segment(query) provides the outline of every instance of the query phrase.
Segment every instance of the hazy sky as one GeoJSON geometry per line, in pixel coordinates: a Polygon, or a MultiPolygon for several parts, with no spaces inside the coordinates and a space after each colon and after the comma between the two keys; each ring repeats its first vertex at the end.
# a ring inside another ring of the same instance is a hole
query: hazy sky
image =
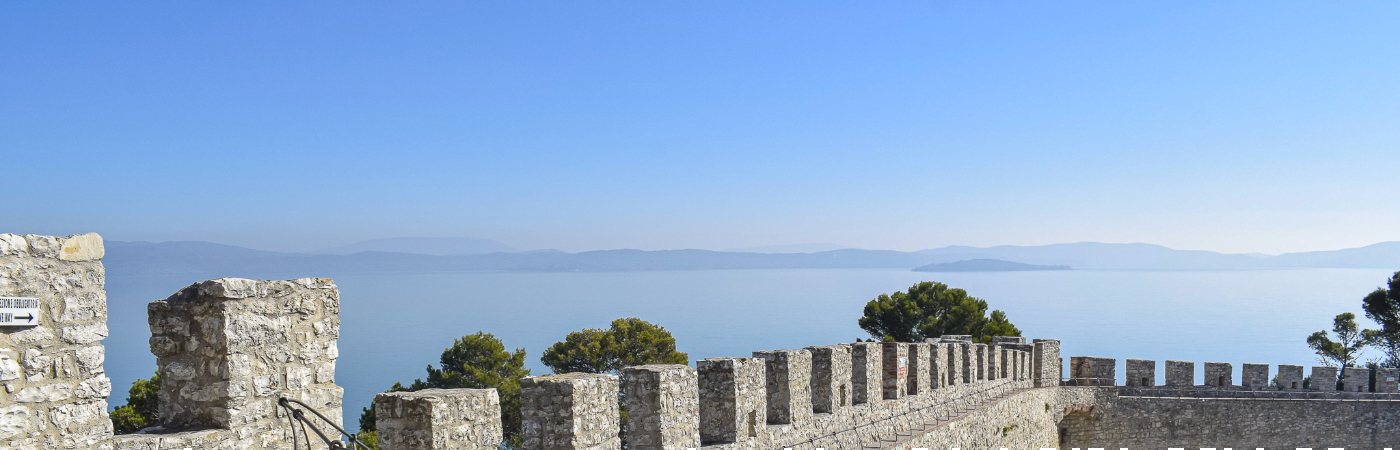
{"type": "Polygon", "coordinates": [[[1082,241],[1155,243],[1183,249],[1272,253],[1352,247],[1400,238],[1400,10],[1398,2],[915,2],[451,2],[209,2],[0,2],[0,171],[5,182],[0,231],[53,234],[96,231],[113,240],[206,240],[264,249],[301,251],[390,236],[488,237],[522,248],[722,248],[813,242],[905,250],[951,245],[1041,244],[1082,241]]]}

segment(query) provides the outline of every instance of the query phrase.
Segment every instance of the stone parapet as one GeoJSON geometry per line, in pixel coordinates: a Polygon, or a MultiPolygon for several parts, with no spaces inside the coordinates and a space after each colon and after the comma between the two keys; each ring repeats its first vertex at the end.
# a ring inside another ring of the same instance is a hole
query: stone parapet
{"type": "Polygon", "coordinates": [[[1343,391],[1348,392],[1369,392],[1370,374],[1370,369],[1363,367],[1347,367],[1343,369],[1343,391]]]}
{"type": "Polygon", "coordinates": [[[522,435],[524,450],[618,450],[622,446],[619,436],[620,414],[618,402],[619,384],[618,376],[603,374],[569,373],[570,374],[527,377],[520,380],[521,390],[522,435]]]}
{"type": "Polygon", "coordinates": [[[1165,365],[1166,385],[1171,386],[1190,386],[1194,385],[1195,367],[1195,363],[1190,361],[1166,360],[1165,365]]]}
{"type": "Polygon", "coordinates": [[[1317,391],[1337,391],[1338,369],[1334,367],[1320,366],[1313,366],[1311,371],[1310,382],[1310,389],[1317,391]]]}
{"type": "Polygon", "coordinates": [[[493,450],[499,446],[503,438],[500,403],[496,389],[430,389],[412,392],[393,392],[377,394],[374,401],[379,450],[493,450]]]}
{"type": "Polygon", "coordinates": [[[1125,363],[1125,386],[1150,387],[1155,385],[1156,370],[1156,364],[1155,360],[1136,359],[1127,359],[1125,363]]]}
{"type": "MultiPolygon", "coordinates": [[[[223,278],[192,284],[168,298],[148,304],[151,348],[162,376],[159,406],[164,429],[218,428],[232,430],[248,448],[275,448],[290,440],[284,412],[276,404],[281,397],[303,401],[341,426],[342,389],[334,384],[339,330],[339,293],[332,280],[320,278],[275,281],[223,278]]],[[[329,436],[339,436],[334,429],[324,425],[321,430],[329,436]]]]}
{"type": "Polygon", "coordinates": [[[1241,386],[1248,389],[1263,390],[1270,388],[1269,371],[1269,364],[1244,363],[1242,366],[1241,386]]]}
{"type": "Polygon", "coordinates": [[[811,394],[814,413],[831,413],[836,410],[851,405],[851,350],[850,346],[833,345],[806,347],[812,356],[812,383],[811,394]]]}
{"type": "Polygon", "coordinates": [[[1106,358],[1082,356],[1073,356],[1071,360],[1071,373],[1069,384],[1076,386],[1112,386],[1116,384],[1116,360],[1112,358],[1106,358]]]}
{"type": "Polygon", "coordinates": [[[877,402],[882,399],[882,372],[881,368],[883,363],[882,343],[859,342],[850,344],[852,351],[852,374],[853,404],[863,404],[877,402]]]}
{"type": "Polygon", "coordinates": [[[8,305],[24,307],[33,304],[38,310],[37,317],[14,316],[5,321],[16,325],[0,326],[0,382],[4,388],[0,395],[0,448],[27,449],[112,449],[113,429],[106,400],[113,388],[104,370],[105,348],[100,342],[108,336],[104,268],[101,261],[105,253],[102,238],[95,233],[62,236],[0,234],[0,295],[8,305]]]}
{"type": "Polygon", "coordinates": [[[754,358],[763,360],[765,365],[766,424],[784,424],[803,423],[810,419],[812,413],[811,392],[811,353],[806,350],[777,350],[753,352],[754,358]]]}
{"type": "Polygon", "coordinates": [[[629,450],[686,450],[700,447],[698,372],[687,365],[644,365],[623,369],[623,376],[628,417],[626,438],[629,450]]]}
{"type": "Polygon", "coordinates": [[[702,445],[736,443],[756,438],[763,425],[767,423],[765,360],[750,358],[708,358],[697,362],[700,395],[699,418],[700,437],[702,445]]]}
{"type": "Polygon", "coordinates": [[[1278,388],[1282,390],[1300,390],[1304,389],[1303,383],[1304,379],[1304,370],[1303,366],[1297,365],[1278,365],[1278,388]]]}
{"type": "Polygon", "coordinates": [[[1215,387],[1229,387],[1234,385],[1233,380],[1233,364],[1222,362],[1204,362],[1204,371],[1205,385],[1215,387]]]}
{"type": "Polygon", "coordinates": [[[1059,386],[1063,375],[1062,362],[1060,356],[1060,341],[1052,339],[1033,339],[1033,352],[1032,375],[1036,387],[1059,386]]]}

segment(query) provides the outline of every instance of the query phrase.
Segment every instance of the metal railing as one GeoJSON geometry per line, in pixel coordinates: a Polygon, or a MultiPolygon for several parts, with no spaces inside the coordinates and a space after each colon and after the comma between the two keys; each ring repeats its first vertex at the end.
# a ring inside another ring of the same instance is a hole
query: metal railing
{"type": "Polygon", "coordinates": [[[283,397],[278,400],[279,407],[285,409],[294,450],[299,449],[297,428],[299,424],[301,438],[305,443],[306,450],[312,450],[312,443],[307,425],[310,425],[310,430],[331,450],[370,450],[370,448],[325,416],[308,405],[298,400],[283,397]],[[328,437],[311,419],[306,416],[305,412],[309,412],[345,437],[352,446],[348,449],[345,445],[345,441],[328,437]]]}

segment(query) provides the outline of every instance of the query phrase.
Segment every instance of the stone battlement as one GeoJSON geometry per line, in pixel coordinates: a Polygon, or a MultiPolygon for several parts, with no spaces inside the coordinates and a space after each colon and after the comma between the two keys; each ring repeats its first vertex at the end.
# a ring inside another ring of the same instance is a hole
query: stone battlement
{"type": "MultiPolygon", "coordinates": [[[[1342,388],[1301,390],[1302,366],[1278,366],[1279,389],[1269,387],[1268,365],[1244,364],[1241,385],[1234,384],[1230,363],[1205,363],[1206,384],[1194,385],[1194,362],[1166,361],[1166,386],[1155,386],[1156,361],[1126,360],[1127,386],[1116,386],[1116,359],[1073,356],[1068,380],[1064,380],[1059,340],[995,337],[992,344],[972,343],[970,336],[946,336],[917,343],[862,342],[754,352],[746,357],[705,358],[689,365],[650,365],[627,368],[619,375],[573,373],[522,378],[523,450],[676,450],[701,448],[713,450],[841,450],[939,448],[1062,448],[1074,446],[1233,446],[1243,448],[1333,443],[1350,448],[1381,448],[1379,444],[1400,440],[1400,393],[1396,393],[1394,368],[1376,373],[1381,392],[1365,393],[1371,374],[1363,368],[1347,368],[1342,388]]],[[[293,439],[301,439],[280,399],[296,400],[328,416],[312,430],[335,438],[342,421],[342,389],[335,384],[340,302],[338,289],[330,279],[311,278],[275,281],[222,278],[195,283],[147,306],[151,347],[163,380],[158,397],[162,423],[135,434],[114,436],[105,405],[112,386],[103,372],[106,309],[101,238],[93,234],[62,237],[0,234],[0,297],[21,298],[5,304],[38,307],[31,322],[0,327],[0,447],[20,449],[94,449],[111,450],[294,449],[293,439]]],[[[374,401],[381,450],[497,449],[502,439],[501,406],[496,390],[442,389],[379,394],[374,401]]],[[[1337,380],[1335,368],[1313,367],[1315,380],[1337,380]]]]}

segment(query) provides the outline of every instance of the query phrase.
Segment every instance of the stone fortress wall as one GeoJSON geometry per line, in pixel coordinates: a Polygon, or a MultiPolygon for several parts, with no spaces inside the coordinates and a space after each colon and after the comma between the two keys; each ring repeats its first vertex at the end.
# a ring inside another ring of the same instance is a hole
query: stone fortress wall
{"type": "MultiPolygon", "coordinates": [[[[707,358],[687,365],[655,365],[627,368],[620,376],[589,374],[546,375],[521,380],[524,450],[620,449],[619,389],[626,389],[626,445],[633,450],[704,448],[714,450],[984,448],[1032,449],[1082,447],[1308,447],[1384,448],[1400,442],[1400,400],[1393,369],[1378,373],[1378,392],[1369,392],[1367,369],[1349,368],[1341,391],[1325,383],[1303,391],[1301,366],[1279,366],[1279,390],[1268,387],[1268,365],[1245,364],[1237,386],[1228,363],[1205,363],[1206,383],[1195,385],[1193,362],[1168,361],[1164,366],[1167,385],[1155,386],[1156,362],[1130,359],[1125,363],[1126,386],[1116,386],[1116,360],[1073,356],[1065,381],[1058,340],[999,337],[990,345],[972,343],[969,336],[946,336],[920,343],[855,343],[755,352],[749,357],[707,358]]],[[[39,298],[43,309],[38,325],[0,329],[0,448],[117,450],[294,449],[287,413],[276,405],[279,398],[299,399],[340,425],[342,389],[334,384],[339,326],[339,293],[332,280],[312,278],[278,281],[223,278],[196,283],[148,306],[151,348],[163,378],[159,405],[164,423],[136,434],[113,436],[105,400],[112,388],[103,372],[101,338],[106,337],[101,238],[93,234],[62,237],[0,234],[0,297],[39,298]]],[[[500,403],[495,390],[453,389],[379,394],[374,400],[381,449],[492,449],[501,441],[500,403]]],[[[1314,367],[1313,379],[1335,379],[1335,369],[1314,367]]],[[[326,424],[318,429],[335,438],[335,428],[326,424]]]]}

